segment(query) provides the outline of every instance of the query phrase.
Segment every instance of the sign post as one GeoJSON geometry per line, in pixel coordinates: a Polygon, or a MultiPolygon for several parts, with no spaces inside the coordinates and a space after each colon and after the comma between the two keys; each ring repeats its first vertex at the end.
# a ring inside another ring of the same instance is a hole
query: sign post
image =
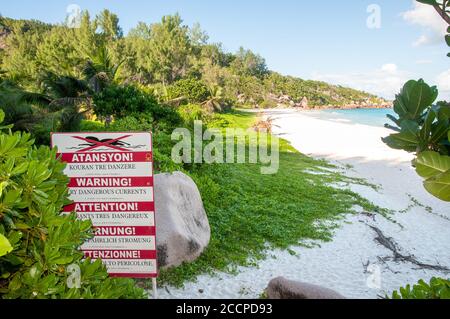
{"type": "Polygon", "coordinates": [[[95,228],[95,237],[84,243],[81,248],[85,256],[94,259],[101,258],[111,277],[152,278],[155,292],[157,272],[155,212],[154,205],[152,139],[151,133],[114,133],[52,133],[52,146],[57,146],[59,155],[67,165],[64,173],[70,178],[69,193],[73,204],[66,206],[64,212],[69,213],[75,211],[80,219],[91,219],[95,228]]]}

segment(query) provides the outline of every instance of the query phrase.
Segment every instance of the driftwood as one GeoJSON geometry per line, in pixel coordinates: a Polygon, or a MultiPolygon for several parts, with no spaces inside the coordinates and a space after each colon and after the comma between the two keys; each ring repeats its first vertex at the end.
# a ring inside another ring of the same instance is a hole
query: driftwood
{"type": "Polygon", "coordinates": [[[421,269],[425,269],[439,271],[447,273],[450,272],[450,268],[445,267],[440,265],[433,265],[424,263],[419,261],[412,255],[406,255],[401,253],[401,250],[398,245],[394,240],[394,239],[383,234],[383,233],[379,228],[369,225],[368,225],[377,235],[374,240],[381,245],[392,252],[393,256],[385,257],[381,258],[382,261],[391,260],[398,262],[406,262],[411,263],[417,266],[421,269]]]}

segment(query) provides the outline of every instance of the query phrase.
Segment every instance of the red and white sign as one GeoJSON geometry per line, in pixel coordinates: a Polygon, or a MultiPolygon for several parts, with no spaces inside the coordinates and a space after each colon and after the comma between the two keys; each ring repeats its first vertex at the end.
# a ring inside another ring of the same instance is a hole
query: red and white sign
{"type": "Polygon", "coordinates": [[[156,231],[154,205],[152,144],[152,133],[52,133],[52,146],[57,146],[59,156],[67,165],[64,173],[71,178],[68,185],[70,198],[74,203],[63,208],[66,213],[75,211],[80,219],[91,219],[95,228],[95,237],[83,244],[81,248],[85,255],[94,259],[101,258],[111,276],[122,277],[144,278],[157,276],[156,251],[156,231]]]}

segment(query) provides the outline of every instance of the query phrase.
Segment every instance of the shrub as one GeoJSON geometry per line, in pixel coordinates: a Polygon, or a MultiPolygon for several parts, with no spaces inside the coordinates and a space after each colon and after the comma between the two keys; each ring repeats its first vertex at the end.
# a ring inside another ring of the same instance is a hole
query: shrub
{"type": "Polygon", "coordinates": [[[399,291],[394,291],[392,295],[392,299],[450,299],[450,279],[432,278],[429,284],[428,284],[421,280],[417,284],[412,287],[409,285],[403,288],[400,288],[399,291]]]}
{"type": "MultiPolygon", "coordinates": [[[[12,249],[2,249],[4,254],[0,259],[0,298],[145,298],[144,290],[134,286],[134,281],[130,279],[109,278],[105,268],[100,260],[93,262],[88,259],[83,259],[83,253],[77,249],[87,239],[92,238],[93,234],[91,221],[79,221],[74,213],[61,216],[62,207],[69,203],[67,185],[68,179],[63,173],[65,165],[56,158],[56,150],[43,146],[36,148],[29,134],[18,132],[0,133],[0,238],[2,246],[7,246],[3,236],[7,239],[12,249]],[[70,265],[79,266],[81,278],[81,288],[68,288],[67,281],[71,274],[70,265]]],[[[4,116],[0,111],[0,119],[4,116]]]]}
{"type": "Polygon", "coordinates": [[[94,96],[94,110],[96,115],[104,117],[109,116],[114,116],[116,120],[129,116],[140,118],[144,116],[152,119],[154,127],[154,129],[167,130],[171,130],[182,123],[181,118],[175,110],[169,107],[160,105],[152,94],[144,92],[133,86],[110,86],[100,93],[94,96]]]}
{"type": "Polygon", "coordinates": [[[199,105],[195,104],[189,104],[181,106],[177,109],[177,110],[186,125],[191,126],[192,126],[194,121],[201,121],[207,124],[210,120],[211,122],[212,117],[211,113],[207,111],[199,105]]]}
{"type": "Polygon", "coordinates": [[[175,142],[171,140],[171,135],[167,133],[163,132],[158,132],[153,135],[153,154],[154,166],[155,172],[165,172],[182,171],[185,165],[181,164],[177,164],[173,162],[171,155],[172,149],[175,144],[175,142]]]}
{"type": "Polygon", "coordinates": [[[133,116],[129,116],[122,118],[118,119],[111,124],[106,130],[108,131],[125,132],[131,131],[140,132],[148,132],[152,131],[153,125],[152,126],[153,120],[150,115],[142,114],[138,117],[133,116]]]}
{"type": "Polygon", "coordinates": [[[95,132],[99,131],[104,130],[104,125],[103,123],[96,121],[84,120],[81,122],[80,129],[81,131],[86,132],[95,132]]]}
{"type": "Polygon", "coordinates": [[[383,139],[386,144],[392,148],[405,150],[405,151],[417,154],[417,158],[414,162],[418,174],[424,178],[424,186],[428,192],[440,199],[446,201],[450,201],[450,105],[444,102],[440,102],[435,105],[433,105],[438,95],[438,91],[436,87],[430,87],[421,79],[417,81],[411,80],[406,83],[399,94],[396,97],[394,104],[394,110],[398,117],[387,115],[394,122],[395,126],[385,125],[397,132],[383,139]]]}
{"type": "Polygon", "coordinates": [[[266,109],[277,108],[278,105],[276,101],[270,100],[265,100],[260,104],[260,108],[266,109]]]}
{"type": "Polygon", "coordinates": [[[147,112],[150,113],[155,109],[159,107],[157,100],[150,94],[145,93],[133,86],[110,86],[94,96],[94,111],[96,115],[105,117],[106,116],[113,116],[117,118],[124,117],[128,115],[147,112]]]}
{"type": "Polygon", "coordinates": [[[178,98],[183,97],[187,99],[189,103],[201,103],[207,100],[211,95],[209,90],[207,86],[200,80],[193,78],[185,79],[175,82],[172,86],[168,87],[167,92],[169,99],[174,99],[178,98]]]}
{"type": "Polygon", "coordinates": [[[230,127],[232,123],[226,118],[222,115],[220,114],[216,114],[208,124],[208,127],[211,128],[225,128],[230,127]]]}

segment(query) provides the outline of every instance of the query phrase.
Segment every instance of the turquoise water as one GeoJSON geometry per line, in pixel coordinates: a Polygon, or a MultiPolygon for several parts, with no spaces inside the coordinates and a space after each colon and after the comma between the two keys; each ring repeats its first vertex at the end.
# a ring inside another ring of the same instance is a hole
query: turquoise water
{"type": "Polygon", "coordinates": [[[392,109],[361,109],[339,110],[329,109],[331,110],[315,111],[311,112],[311,116],[322,119],[331,120],[341,122],[346,122],[350,123],[367,125],[379,127],[383,127],[385,123],[392,124],[390,120],[385,116],[388,114],[395,115],[392,109]]]}

